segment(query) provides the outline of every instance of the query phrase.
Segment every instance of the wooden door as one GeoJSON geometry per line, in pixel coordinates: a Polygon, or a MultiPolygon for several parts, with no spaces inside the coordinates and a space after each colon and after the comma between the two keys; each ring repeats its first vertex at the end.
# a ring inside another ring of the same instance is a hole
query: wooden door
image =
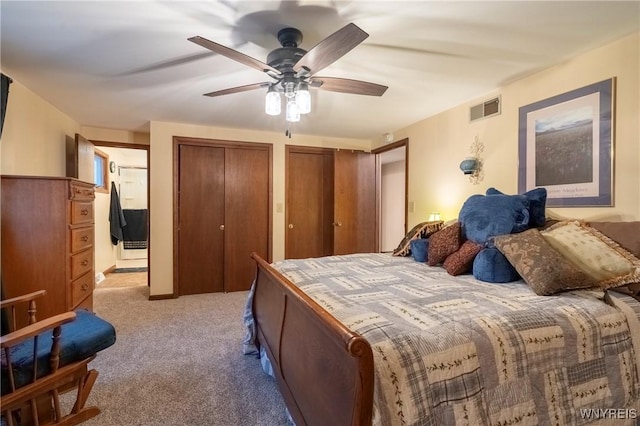
{"type": "Polygon", "coordinates": [[[225,148],[188,145],[179,145],[178,221],[178,268],[177,275],[179,295],[184,295],[224,291],[224,232],[220,227],[224,225],[225,211],[225,148]]]}
{"type": "Polygon", "coordinates": [[[255,252],[265,259],[269,259],[269,233],[271,217],[270,212],[270,189],[271,185],[270,170],[270,151],[265,148],[226,148],[225,163],[225,216],[224,227],[225,241],[224,250],[225,254],[224,273],[225,291],[249,290],[256,273],[255,263],[251,258],[251,253],[255,252]]]}
{"type": "Polygon", "coordinates": [[[325,256],[333,254],[333,152],[322,149],[313,149],[287,146],[286,168],[286,199],[285,258],[304,258],[325,256]]]}
{"type": "Polygon", "coordinates": [[[376,227],[375,168],[375,156],[369,153],[344,150],[337,150],[334,156],[334,255],[354,253],[375,252],[377,243],[376,227]]]}

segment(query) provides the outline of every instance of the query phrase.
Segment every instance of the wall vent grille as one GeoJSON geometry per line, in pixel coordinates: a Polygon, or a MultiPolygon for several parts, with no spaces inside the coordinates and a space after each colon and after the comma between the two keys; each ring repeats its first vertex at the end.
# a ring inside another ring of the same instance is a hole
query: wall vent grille
{"type": "Polygon", "coordinates": [[[493,98],[476,105],[470,106],[470,121],[472,122],[481,119],[501,114],[501,101],[500,96],[497,97],[493,98]]]}

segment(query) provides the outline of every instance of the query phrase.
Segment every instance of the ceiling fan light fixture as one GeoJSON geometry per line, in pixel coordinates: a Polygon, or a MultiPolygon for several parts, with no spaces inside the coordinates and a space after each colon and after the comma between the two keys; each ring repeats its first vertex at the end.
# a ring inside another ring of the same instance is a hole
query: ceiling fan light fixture
{"type": "Polygon", "coordinates": [[[300,114],[308,114],[311,110],[311,98],[308,86],[308,84],[304,83],[299,83],[298,89],[296,93],[295,100],[297,106],[300,114]]]}
{"type": "Polygon", "coordinates": [[[290,100],[287,102],[286,109],[286,120],[289,122],[299,122],[300,120],[300,112],[298,106],[294,100],[290,100]]]}
{"type": "Polygon", "coordinates": [[[281,103],[280,94],[271,86],[269,88],[265,98],[265,113],[269,115],[276,116],[280,114],[281,110],[281,103]]]}

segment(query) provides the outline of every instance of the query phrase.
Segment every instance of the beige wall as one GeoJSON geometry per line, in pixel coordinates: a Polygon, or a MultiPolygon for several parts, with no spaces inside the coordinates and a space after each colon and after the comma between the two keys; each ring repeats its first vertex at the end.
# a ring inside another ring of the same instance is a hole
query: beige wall
{"type": "Polygon", "coordinates": [[[0,169],[2,174],[30,175],[63,177],[66,173],[65,146],[65,140],[66,136],[74,137],[75,133],[80,132],[80,127],[78,123],[14,79],[10,87],[6,113],[2,137],[0,141],[0,169]]]}
{"type": "MultiPolygon", "coordinates": [[[[559,217],[620,220],[640,220],[640,68],[640,34],[635,34],[579,56],[562,64],[506,85],[500,90],[394,132],[396,139],[409,138],[409,201],[415,202],[415,213],[409,213],[409,227],[426,219],[430,211],[441,211],[445,220],[456,218],[463,202],[470,195],[485,192],[487,188],[493,186],[507,193],[517,193],[518,153],[518,107],[613,77],[617,77],[614,155],[615,207],[549,209],[549,214],[559,217]],[[480,156],[484,162],[484,179],[477,185],[472,184],[457,166],[468,154],[476,135],[484,145],[484,151],[480,156]],[[502,96],[502,114],[469,124],[468,107],[496,95],[502,96]]],[[[385,144],[380,140],[373,143],[376,147],[385,144]]]]}
{"type": "MultiPolygon", "coordinates": [[[[430,211],[441,211],[445,220],[457,217],[460,206],[469,195],[484,192],[490,185],[514,194],[517,189],[517,153],[518,107],[615,76],[617,80],[615,159],[615,208],[595,208],[553,209],[552,213],[567,217],[602,218],[640,221],[640,105],[640,33],[582,55],[558,66],[504,86],[501,90],[394,132],[397,140],[408,137],[410,141],[409,200],[415,202],[415,211],[409,214],[408,227],[426,218],[430,211]],[[469,147],[476,135],[486,147],[482,155],[485,165],[485,179],[478,185],[471,184],[458,168],[459,162],[469,154],[469,147]],[[502,115],[468,123],[468,106],[497,94],[502,95],[502,115]]],[[[278,260],[284,257],[284,213],[277,212],[278,203],[284,204],[284,144],[365,149],[370,149],[371,141],[296,135],[290,140],[281,133],[248,131],[152,121],[150,128],[151,136],[124,131],[84,127],[15,80],[12,85],[0,150],[1,172],[7,174],[65,176],[65,136],[79,132],[89,139],[142,143],[148,139],[151,146],[150,153],[151,281],[151,295],[162,295],[172,293],[173,237],[172,139],[173,135],[218,139],[274,143],[273,229],[273,259],[278,260]]]]}
{"type": "Polygon", "coordinates": [[[150,256],[151,296],[169,294],[173,292],[173,136],[193,137],[235,141],[273,143],[273,261],[284,258],[284,239],[285,217],[284,210],[278,213],[278,204],[284,205],[285,192],[284,161],[286,144],[325,147],[359,149],[370,150],[371,140],[328,138],[315,136],[295,135],[291,140],[282,133],[251,131],[236,129],[210,127],[161,122],[151,122],[150,211],[151,227],[150,256]]]}

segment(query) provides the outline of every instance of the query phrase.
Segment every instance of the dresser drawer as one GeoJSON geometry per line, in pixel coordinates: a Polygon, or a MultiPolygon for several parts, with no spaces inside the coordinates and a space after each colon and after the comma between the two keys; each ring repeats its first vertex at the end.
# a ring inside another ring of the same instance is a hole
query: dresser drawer
{"type": "Polygon", "coordinates": [[[94,278],[91,273],[87,273],[81,277],[71,282],[71,286],[72,302],[72,308],[76,308],[76,304],[77,305],[84,299],[93,292],[94,284],[94,278]]]}
{"type": "Polygon", "coordinates": [[[78,182],[71,182],[69,187],[70,189],[70,200],[92,200],[95,198],[94,191],[94,187],[90,186],[84,185],[78,182]]]}
{"type": "Polygon", "coordinates": [[[94,252],[90,249],[77,254],[71,255],[71,280],[75,279],[79,277],[85,273],[91,271],[93,268],[93,262],[94,252]]]}
{"type": "Polygon", "coordinates": [[[88,228],[71,229],[71,252],[75,253],[84,249],[92,246],[94,241],[94,227],[86,227],[88,228]]]}
{"type": "Polygon", "coordinates": [[[93,223],[94,219],[93,202],[87,202],[71,201],[71,224],[93,223]]]}

